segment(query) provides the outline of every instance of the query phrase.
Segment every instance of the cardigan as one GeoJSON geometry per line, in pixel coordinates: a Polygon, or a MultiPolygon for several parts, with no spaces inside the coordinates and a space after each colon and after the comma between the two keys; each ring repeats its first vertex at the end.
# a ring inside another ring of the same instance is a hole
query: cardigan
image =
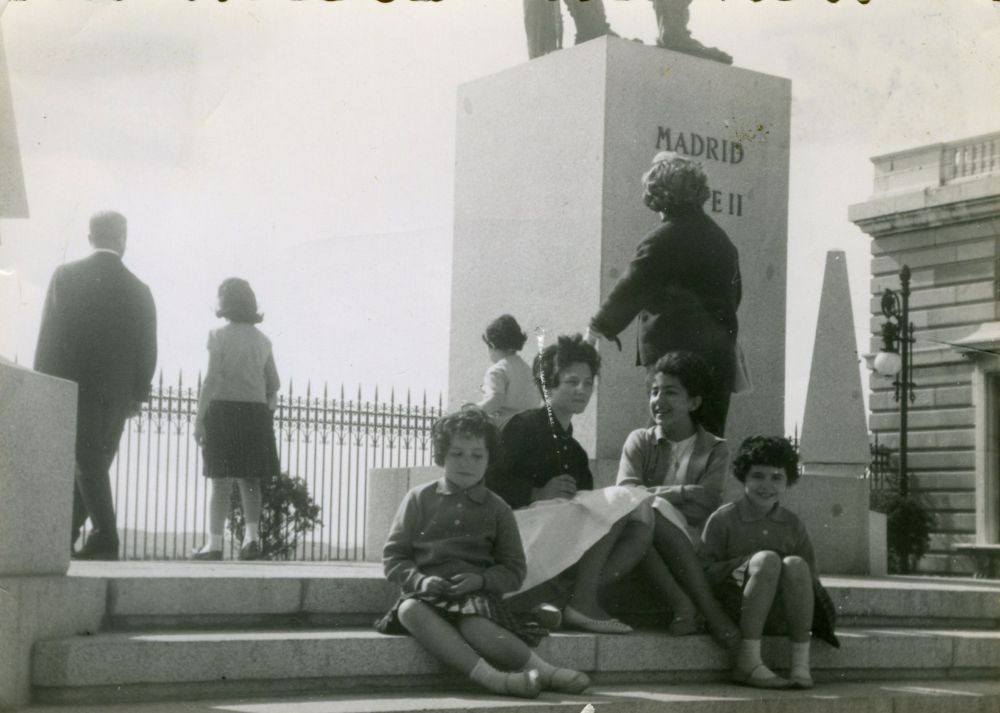
{"type": "Polygon", "coordinates": [[[499,495],[514,509],[530,506],[532,489],[542,487],[552,478],[562,474],[569,474],[574,478],[578,490],[593,490],[593,476],[590,470],[588,456],[582,447],[572,436],[572,424],[565,430],[556,420],[554,433],[545,407],[523,411],[511,418],[502,431],[500,457],[488,467],[485,479],[487,487],[499,495]]]}
{"type": "Polygon", "coordinates": [[[383,550],[383,562],[386,579],[400,585],[404,595],[419,592],[421,581],[427,576],[438,576],[447,579],[457,574],[472,573],[482,575],[484,582],[484,591],[497,595],[517,590],[526,575],[525,555],[513,513],[500,497],[489,491],[482,482],[465,490],[458,490],[445,477],[410,490],[398,508],[383,550]]]}

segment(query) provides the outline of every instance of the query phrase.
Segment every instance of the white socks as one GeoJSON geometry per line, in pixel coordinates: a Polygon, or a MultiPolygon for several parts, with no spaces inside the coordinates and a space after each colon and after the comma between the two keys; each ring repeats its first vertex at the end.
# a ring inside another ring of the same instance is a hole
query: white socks
{"type": "Polygon", "coordinates": [[[811,679],[810,664],[810,641],[800,643],[794,642],[791,643],[791,662],[790,677],[793,679],[811,679]]]}
{"type": "Polygon", "coordinates": [[[198,554],[215,551],[221,551],[223,548],[223,535],[218,533],[218,535],[210,533],[208,539],[204,545],[195,551],[198,554]]]}
{"type": "Polygon", "coordinates": [[[245,521],[245,528],[244,543],[247,543],[255,541],[259,541],[259,522],[255,522],[245,521]]]}
{"type": "Polygon", "coordinates": [[[507,673],[499,671],[481,658],[469,674],[471,680],[496,693],[503,695],[512,695],[525,698],[535,698],[539,695],[541,688],[538,671],[530,670],[513,673],[507,673]]]}
{"type": "Polygon", "coordinates": [[[525,665],[525,669],[534,669],[538,671],[542,687],[546,689],[575,694],[580,693],[590,685],[589,677],[585,673],[575,670],[557,667],[540,658],[535,652],[531,652],[529,659],[525,665]]]}
{"type": "Polygon", "coordinates": [[[736,660],[736,668],[741,671],[750,672],[757,666],[762,664],[761,653],[761,639],[752,640],[744,638],[741,641],[736,660]]]}

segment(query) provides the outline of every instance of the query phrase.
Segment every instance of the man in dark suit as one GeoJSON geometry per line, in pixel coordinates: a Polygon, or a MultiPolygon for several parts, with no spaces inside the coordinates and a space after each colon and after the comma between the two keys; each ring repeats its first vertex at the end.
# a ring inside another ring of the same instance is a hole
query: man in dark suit
{"type": "Polygon", "coordinates": [[[712,387],[704,397],[700,416],[705,430],[723,437],[731,393],[735,388],[738,365],[736,340],[738,332],[737,309],[742,298],[738,251],[723,230],[704,212],[703,205],[709,194],[706,178],[699,165],[673,152],[660,152],[643,178],[645,204],[661,214],[664,223],[642,240],[631,263],[590,322],[587,339],[595,342],[598,335],[612,340],[639,315],[639,363],[651,369],[665,352],[682,349],[699,354],[708,364],[713,374],[712,387]]]}
{"type": "Polygon", "coordinates": [[[156,313],[150,289],[121,263],[127,240],[127,219],[115,211],[95,214],[90,220],[89,240],[95,251],[89,257],[60,266],[54,273],[46,296],[34,365],[35,370],[78,383],[78,413],[76,443],[76,474],[73,505],[71,549],[89,515],[93,530],[74,558],[112,560],[118,558],[119,543],[109,473],[127,417],[138,412],[142,401],[147,400],[156,362],[156,313]]]}

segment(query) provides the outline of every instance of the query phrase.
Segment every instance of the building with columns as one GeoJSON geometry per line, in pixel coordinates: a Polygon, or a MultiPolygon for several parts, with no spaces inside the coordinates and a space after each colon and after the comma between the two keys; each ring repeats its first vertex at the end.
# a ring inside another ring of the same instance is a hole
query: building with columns
{"type": "MultiPolygon", "coordinates": [[[[912,377],[914,400],[908,404],[908,468],[911,491],[931,507],[938,521],[929,552],[919,564],[920,572],[963,575],[971,570],[971,562],[951,550],[956,543],[1000,543],[1000,464],[997,457],[1000,434],[1000,288],[1000,136],[999,132],[954,142],[933,144],[872,158],[875,168],[874,192],[866,202],[849,207],[849,219],[871,237],[871,353],[881,347],[881,292],[900,289],[900,271],[905,264],[912,272],[909,321],[913,324],[912,377]]],[[[894,451],[898,450],[900,415],[891,378],[872,373],[869,384],[869,429],[894,451]]]]}

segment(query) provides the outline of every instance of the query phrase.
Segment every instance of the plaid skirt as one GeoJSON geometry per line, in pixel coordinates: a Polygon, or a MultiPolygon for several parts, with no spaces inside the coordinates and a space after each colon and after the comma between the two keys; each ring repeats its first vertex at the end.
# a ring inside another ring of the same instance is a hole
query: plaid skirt
{"type": "Polygon", "coordinates": [[[430,606],[449,623],[456,627],[461,616],[482,616],[514,634],[529,646],[534,647],[548,634],[547,630],[539,625],[530,614],[511,611],[499,597],[483,592],[475,592],[460,598],[446,598],[442,596],[423,593],[401,596],[389,611],[374,623],[375,629],[384,634],[404,635],[409,633],[400,621],[398,615],[399,606],[407,599],[416,599],[430,606]]]}
{"type": "MultiPolygon", "coordinates": [[[[813,636],[836,648],[840,648],[840,642],[835,633],[836,621],[836,608],[831,597],[818,578],[813,577],[814,612],[811,630],[813,636]]],[[[716,597],[726,612],[735,623],[740,621],[742,609],[743,592],[749,578],[748,573],[750,556],[738,565],[725,580],[714,588],[716,597]]],[[[763,633],[774,635],[781,635],[787,633],[784,621],[776,620],[770,614],[763,633]]]]}
{"type": "Polygon", "coordinates": [[[279,475],[280,469],[274,432],[272,413],[265,403],[214,400],[209,405],[205,420],[206,439],[203,450],[205,476],[211,478],[240,478],[260,480],[275,478],[279,475]]]}

